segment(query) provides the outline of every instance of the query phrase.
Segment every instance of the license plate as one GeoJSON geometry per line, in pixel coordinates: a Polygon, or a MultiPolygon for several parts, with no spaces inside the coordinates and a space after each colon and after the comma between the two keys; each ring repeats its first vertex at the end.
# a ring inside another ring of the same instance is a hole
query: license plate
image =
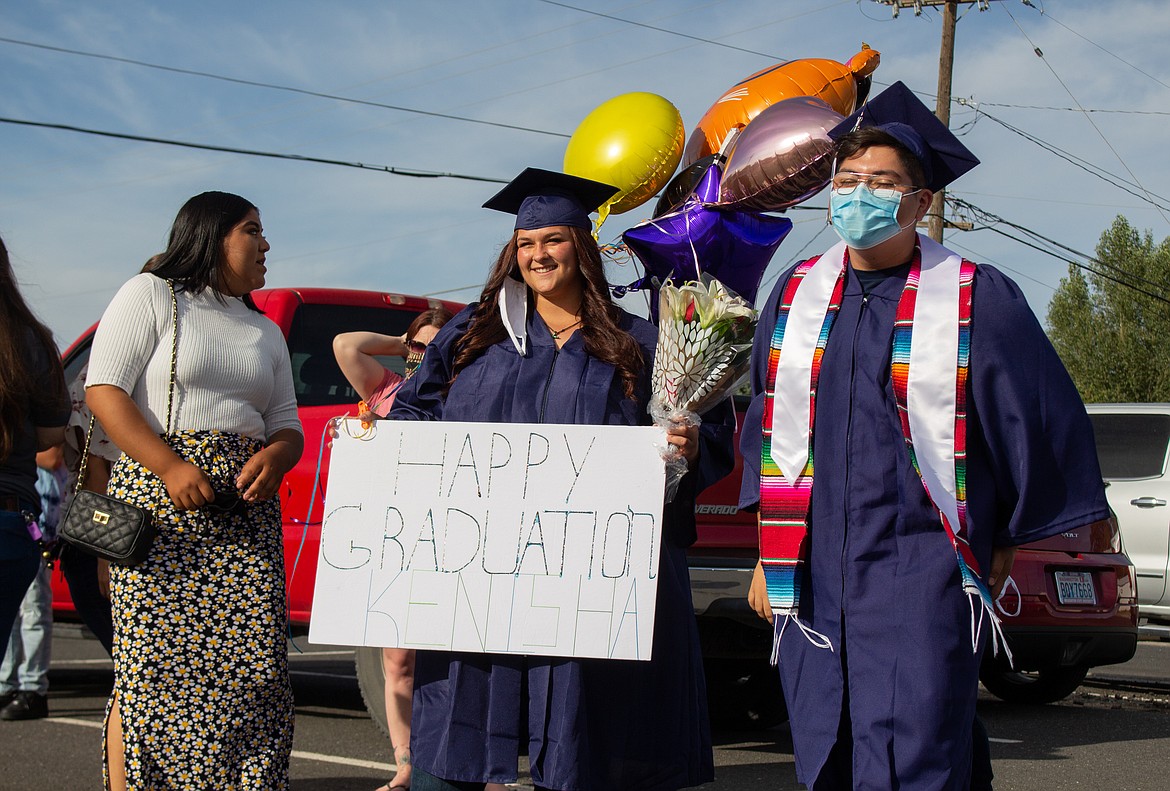
{"type": "Polygon", "coordinates": [[[1058,597],[1060,604],[1084,604],[1095,605],[1097,602],[1091,573],[1082,571],[1073,572],[1067,571],[1055,571],[1054,574],[1058,597]]]}

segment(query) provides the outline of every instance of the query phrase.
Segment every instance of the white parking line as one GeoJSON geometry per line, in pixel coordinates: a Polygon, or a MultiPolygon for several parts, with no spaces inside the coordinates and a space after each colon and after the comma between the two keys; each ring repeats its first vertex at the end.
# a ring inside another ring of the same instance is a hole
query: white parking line
{"type": "Polygon", "coordinates": [[[355,652],[352,648],[347,650],[335,650],[304,652],[300,652],[293,650],[288,653],[290,658],[305,658],[309,659],[318,657],[354,655],[355,652]]]}
{"type": "Polygon", "coordinates": [[[50,722],[67,724],[91,728],[100,730],[102,727],[102,721],[97,721],[63,717],[49,716],[46,721],[50,722]]]}
{"type": "MultiPolygon", "coordinates": [[[[350,766],[381,771],[397,771],[394,764],[304,751],[294,750],[291,755],[294,759],[308,760],[325,763],[350,766]]],[[[98,730],[102,729],[102,722],[66,717],[51,717],[45,721],[50,722],[79,726],[98,730]]]]}
{"type": "Polygon", "coordinates": [[[345,679],[356,680],[356,675],[352,674],[339,674],[319,672],[294,670],[289,670],[289,675],[294,676],[315,677],[333,679],[345,679]]]}
{"type": "Polygon", "coordinates": [[[1024,742],[1020,740],[989,737],[989,742],[1001,744],[1021,744],[1024,742]]]}
{"type": "Polygon", "coordinates": [[[356,759],[302,751],[294,750],[291,756],[296,759],[310,760],[319,762],[352,766],[381,771],[397,771],[394,764],[356,759]]]}

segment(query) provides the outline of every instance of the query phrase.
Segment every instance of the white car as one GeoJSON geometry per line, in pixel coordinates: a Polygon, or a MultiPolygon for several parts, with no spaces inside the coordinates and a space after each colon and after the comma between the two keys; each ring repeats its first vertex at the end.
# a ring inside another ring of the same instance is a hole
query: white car
{"type": "Polygon", "coordinates": [[[1093,425],[1102,473],[1108,484],[1106,491],[1108,501],[1117,516],[1124,550],[1136,569],[1138,606],[1141,617],[1159,620],[1170,620],[1170,590],[1167,579],[1170,562],[1170,471],[1167,467],[1170,444],[1170,403],[1142,404],[1092,404],[1087,407],[1093,425]]]}

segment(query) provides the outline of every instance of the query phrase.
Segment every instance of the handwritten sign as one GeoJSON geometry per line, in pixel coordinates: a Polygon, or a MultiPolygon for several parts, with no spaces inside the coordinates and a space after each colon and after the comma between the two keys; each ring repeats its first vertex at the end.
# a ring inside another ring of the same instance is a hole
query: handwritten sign
{"type": "Polygon", "coordinates": [[[646,660],[650,659],[661,534],[664,468],[654,444],[662,429],[640,427],[381,421],[364,434],[357,420],[348,419],[333,444],[309,637],[314,643],[502,653],[646,660]]]}

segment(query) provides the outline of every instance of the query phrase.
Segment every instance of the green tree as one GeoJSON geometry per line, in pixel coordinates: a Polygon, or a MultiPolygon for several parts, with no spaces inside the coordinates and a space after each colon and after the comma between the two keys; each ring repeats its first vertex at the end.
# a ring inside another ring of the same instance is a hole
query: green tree
{"type": "Polygon", "coordinates": [[[1170,299],[1170,237],[1155,245],[1151,232],[1140,233],[1121,215],[1102,235],[1096,249],[1097,259],[1107,266],[1093,265],[1099,273],[1086,273],[1071,265],[1050,303],[1047,316],[1048,334],[1086,402],[1131,402],[1170,401],[1170,303],[1143,294],[1132,286],[1170,299]]]}

